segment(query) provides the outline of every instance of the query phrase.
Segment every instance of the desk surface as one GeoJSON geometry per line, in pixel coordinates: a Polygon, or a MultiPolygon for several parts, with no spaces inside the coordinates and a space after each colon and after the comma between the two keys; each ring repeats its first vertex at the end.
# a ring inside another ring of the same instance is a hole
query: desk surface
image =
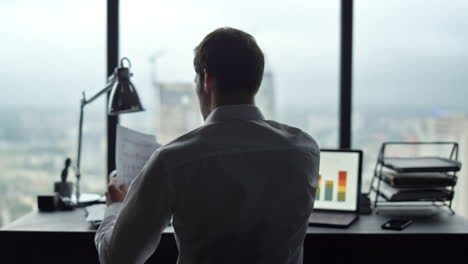
{"type": "MultiPolygon", "coordinates": [[[[468,242],[468,219],[457,215],[452,215],[445,209],[435,208],[431,210],[421,211],[418,215],[412,214],[413,224],[402,231],[381,230],[380,226],[386,221],[396,215],[408,215],[399,210],[382,211],[378,214],[364,215],[349,228],[345,229],[318,227],[309,227],[304,243],[304,263],[375,263],[378,258],[379,264],[410,263],[460,263],[459,259],[465,259],[466,246],[468,242]]],[[[33,212],[6,226],[0,230],[0,246],[3,250],[3,258],[11,257],[18,263],[63,263],[66,258],[68,263],[99,263],[93,239],[95,231],[85,220],[85,209],[78,209],[73,211],[48,213],[33,212]]],[[[158,248],[147,263],[177,263],[178,250],[172,228],[168,228],[162,237],[158,248]]]]}
{"type": "MultiPolygon", "coordinates": [[[[441,208],[432,208],[423,210],[415,211],[410,215],[402,210],[395,210],[395,209],[383,211],[369,215],[360,215],[360,219],[354,223],[351,227],[346,229],[319,227],[309,227],[307,232],[310,234],[468,234],[468,219],[457,215],[453,215],[446,210],[441,208]],[[380,226],[386,221],[396,216],[404,216],[412,218],[414,223],[402,231],[382,230],[380,226]]],[[[84,209],[77,209],[73,211],[67,211],[46,213],[34,211],[1,229],[1,231],[18,231],[41,232],[95,232],[91,225],[85,221],[85,213],[84,209]]],[[[168,227],[165,232],[172,233],[173,227],[168,227]]]]}

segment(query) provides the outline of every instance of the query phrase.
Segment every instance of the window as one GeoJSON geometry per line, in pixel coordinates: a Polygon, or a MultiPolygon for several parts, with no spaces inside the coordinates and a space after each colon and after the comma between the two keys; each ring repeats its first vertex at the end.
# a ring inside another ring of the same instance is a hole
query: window
{"type": "MultiPolygon", "coordinates": [[[[382,1],[361,0],[355,1],[354,74],[354,86],[353,146],[364,150],[366,159],[364,167],[366,190],[369,182],[381,143],[387,141],[456,141],[460,143],[460,159],[464,164],[468,164],[468,109],[466,104],[468,81],[466,70],[468,66],[468,47],[466,43],[468,39],[464,31],[468,26],[468,18],[466,14],[468,2],[460,0],[438,1],[419,1],[389,0],[382,1]]],[[[455,210],[468,216],[468,209],[463,201],[468,183],[465,179],[468,171],[466,167],[460,172],[461,177],[457,184],[455,196],[455,210]]],[[[400,149],[398,154],[421,154],[421,150],[407,149],[400,149]]]]}
{"type": "Polygon", "coordinates": [[[198,103],[194,90],[193,50],[208,33],[219,27],[228,26],[243,30],[253,35],[264,52],[266,57],[265,75],[257,99],[257,103],[267,119],[274,119],[300,128],[314,136],[322,147],[337,147],[339,60],[339,1],[232,1],[161,1],[121,0],[121,55],[129,57],[132,62],[134,75],[133,80],[141,96],[146,112],[121,116],[121,123],[128,127],[156,135],[159,142],[166,143],[203,123],[198,108],[198,103]]]}
{"type": "MultiPolygon", "coordinates": [[[[0,107],[0,190],[2,194],[0,201],[0,227],[35,208],[37,194],[53,192],[53,181],[59,181],[66,157],[70,157],[75,167],[78,132],[79,102],[81,98],[81,91],[85,90],[89,95],[104,87],[106,78],[105,56],[105,1],[70,1],[42,0],[0,1],[0,18],[2,42],[0,53],[2,60],[0,70],[2,101],[0,107]]],[[[105,100],[101,99],[85,108],[82,161],[82,175],[81,186],[82,192],[103,192],[105,187],[106,150],[105,131],[105,100]]],[[[69,180],[74,181],[74,172],[70,169],[69,180]]]]}

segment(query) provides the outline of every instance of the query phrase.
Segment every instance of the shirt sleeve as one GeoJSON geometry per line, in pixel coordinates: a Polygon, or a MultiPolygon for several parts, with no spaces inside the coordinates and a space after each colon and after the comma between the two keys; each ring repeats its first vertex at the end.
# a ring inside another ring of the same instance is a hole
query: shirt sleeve
{"type": "Polygon", "coordinates": [[[104,219],[95,236],[95,242],[101,264],[110,263],[114,264],[123,263],[143,263],[152,255],[159,243],[161,235],[169,223],[172,215],[175,196],[175,190],[168,174],[165,170],[161,158],[161,152],[157,151],[146,164],[130,186],[126,197],[122,204],[117,203],[113,204],[107,208],[104,219]]]}

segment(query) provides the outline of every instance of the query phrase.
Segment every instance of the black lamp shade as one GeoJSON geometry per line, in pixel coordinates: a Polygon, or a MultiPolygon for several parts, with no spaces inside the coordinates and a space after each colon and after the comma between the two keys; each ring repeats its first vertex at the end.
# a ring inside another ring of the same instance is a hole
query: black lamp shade
{"type": "Polygon", "coordinates": [[[131,83],[129,69],[127,68],[117,68],[117,77],[118,79],[113,88],[111,94],[109,107],[108,112],[109,115],[116,115],[124,113],[143,111],[144,109],[141,104],[138,94],[133,84],[131,83]]]}

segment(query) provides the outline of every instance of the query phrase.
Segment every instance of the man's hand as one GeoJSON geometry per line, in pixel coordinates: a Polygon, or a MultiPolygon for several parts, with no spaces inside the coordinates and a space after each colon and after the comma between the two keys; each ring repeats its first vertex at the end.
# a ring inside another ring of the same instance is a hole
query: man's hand
{"type": "Polygon", "coordinates": [[[118,186],[116,180],[116,175],[112,176],[111,177],[107,190],[106,195],[106,202],[107,206],[109,206],[113,203],[120,202],[122,202],[126,196],[128,189],[128,185],[124,184],[118,186]]]}

